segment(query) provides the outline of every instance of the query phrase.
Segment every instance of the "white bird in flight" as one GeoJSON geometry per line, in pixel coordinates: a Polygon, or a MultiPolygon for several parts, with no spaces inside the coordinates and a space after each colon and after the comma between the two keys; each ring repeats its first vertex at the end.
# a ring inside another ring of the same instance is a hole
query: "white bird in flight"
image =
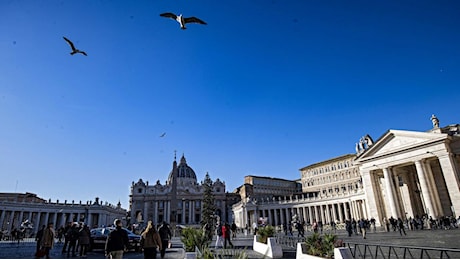
{"type": "Polygon", "coordinates": [[[180,25],[182,30],[183,29],[186,29],[185,24],[190,23],[196,23],[206,25],[207,23],[203,21],[198,18],[194,17],[190,17],[184,18],[181,13],[178,17],[176,14],[172,13],[163,13],[159,16],[170,18],[177,21],[180,25]]]}
{"type": "Polygon", "coordinates": [[[65,41],[69,44],[72,50],[73,51],[69,54],[73,55],[77,53],[80,53],[86,56],[88,55],[83,51],[76,49],[74,45],[70,40],[65,37],[63,37],[65,41]]]}

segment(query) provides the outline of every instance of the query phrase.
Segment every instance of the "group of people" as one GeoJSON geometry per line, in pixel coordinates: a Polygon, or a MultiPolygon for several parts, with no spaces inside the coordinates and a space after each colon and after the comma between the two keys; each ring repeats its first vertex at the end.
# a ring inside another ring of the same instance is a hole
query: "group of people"
{"type": "MultiPolygon", "coordinates": [[[[144,230],[142,230],[141,235],[140,243],[145,259],[155,259],[159,250],[161,258],[165,258],[166,249],[169,245],[172,234],[170,229],[167,223],[164,221],[157,231],[152,221],[148,221],[144,230]]],[[[105,247],[106,258],[119,259],[123,258],[123,254],[127,249],[129,240],[127,231],[122,228],[122,221],[117,218],[114,222],[116,229],[110,233],[107,239],[105,247]]]]}
{"type": "Polygon", "coordinates": [[[219,244],[224,248],[227,248],[227,241],[232,248],[234,246],[233,245],[231,241],[231,237],[235,238],[237,229],[236,224],[233,223],[231,227],[228,222],[223,223],[225,224],[217,223],[216,230],[216,242],[215,247],[218,248],[219,244]]]}
{"type": "MultiPolygon", "coordinates": [[[[169,226],[164,221],[157,231],[151,220],[146,227],[141,233],[140,244],[146,259],[156,258],[157,252],[159,250],[161,258],[165,257],[166,250],[169,246],[170,240],[172,235],[169,226]]],[[[90,243],[91,232],[87,224],[69,223],[62,231],[65,240],[62,250],[62,254],[67,253],[67,257],[76,257],[78,250],[80,258],[86,258],[90,243]]],[[[108,258],[121,259],[129,244],[128,232],[123,228],[121,220],[117,219],[114,222],[115,229],[108,235],[105,246],[105,256],[108,258]]],[[[36,235],[36,258],[46,257],[50,258],[50,251],[54,245],[56,236],[56,232],[53,227],[53,223],[49,223],[47,226],[43,225],[36,235]]]]}

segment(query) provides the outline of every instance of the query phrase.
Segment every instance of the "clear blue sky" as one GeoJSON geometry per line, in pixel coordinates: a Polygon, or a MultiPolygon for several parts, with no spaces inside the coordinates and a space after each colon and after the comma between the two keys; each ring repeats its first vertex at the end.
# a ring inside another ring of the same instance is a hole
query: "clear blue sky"
{"type": "Polygon", "coordinates": [[[213,180],[221,178],[230,192],[243,183],[244,175],[259,175],[290,179],[300,178],[299,168],[355,151],[354,146],[361,136],[369,133],[375,140],[391,129],[426,131],[432,128],[431,113],[438,116],[441,126],[459,123],[460,41],[460,1],[323,1],[263,0],[203,1],[197,0],[151,1],[59,1],[45,0],[13,1],[1,0],[0,9],[0,192],[33,192],[46,199],[93,201],[96,196],[111,203],[120,202],[127,209],[131,182],[141,178],[152,183],[159,179],[163,185],[171,169],[175,149],[179,158],[183,154],[201,182],[208,171],[213,180]],[[190,24],[182,31],[176,21],[158,16],[165,11],[199,17],[209,25],[190,24]],[[64,35],[88,54],[71,56],[64,35]]]}

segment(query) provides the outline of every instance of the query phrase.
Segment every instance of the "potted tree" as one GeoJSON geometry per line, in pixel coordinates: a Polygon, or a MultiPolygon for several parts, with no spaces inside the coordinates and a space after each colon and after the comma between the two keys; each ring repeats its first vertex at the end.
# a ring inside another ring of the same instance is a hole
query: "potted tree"
{"type": "Polygon", "coordinates": [[[197,254],[202,254],[203,252],[207,252],[208,245],[209,241],[208,236],[205,231],[201,229],[197,229],[189,227],[187,227],[182,230],[181,236],[181,240],[184,245],[186,253],[185,254],[185,258],[197,258],[197,254]],[[199,252],[195,251],[198,250],[199,252]]]}
{"type": "Polygon", "coordinates": [[[271,258],[282,258],[283,254],[281,246],[276,243],[274,236],[275,232],[275,228],[271,225],[267,225],[267,226],[259,228],[256,236],[254,236],[253,250],[260,253],[265,255],[271,258]]]}
{"type": "Polygon", "coordinates": [[[307,237],[305,243],[297,243],[296,259],[316,259],[314,258],[323,259],[330,259],[334,258],[338,259],[342,259],[342,255],[346,253],[344,250],[338,250],[343,248],[343,241],[338,239],[336,235],[331,233],[322,235],[322,236],[318,233],[315,232],[310,236],[307,237]]]}

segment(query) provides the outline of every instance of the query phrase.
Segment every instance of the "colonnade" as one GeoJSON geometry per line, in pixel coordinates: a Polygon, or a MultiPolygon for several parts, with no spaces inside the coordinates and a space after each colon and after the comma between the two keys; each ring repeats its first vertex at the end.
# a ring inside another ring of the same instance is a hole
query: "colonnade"
{"type": "Polygon", "coordinates": [[[27,220],[32,224],[32,230],[35,234],[44,224],[53,223],[56,229],[57,228],[64,226],[69,222],[83,222],[91,227],[106,225],[111,225],[116,217],[120,219],[126,217],[126,211],[120,208],[116,208],[108,206],[96,205],[86,205],[58,204],[54,203],[50,204],[46,203],[42,204],[32,203],[4,202],[0,202],[0,230],[5,230],[10,231],[15,228],[20,229],[23,222],[27,220]]]}

